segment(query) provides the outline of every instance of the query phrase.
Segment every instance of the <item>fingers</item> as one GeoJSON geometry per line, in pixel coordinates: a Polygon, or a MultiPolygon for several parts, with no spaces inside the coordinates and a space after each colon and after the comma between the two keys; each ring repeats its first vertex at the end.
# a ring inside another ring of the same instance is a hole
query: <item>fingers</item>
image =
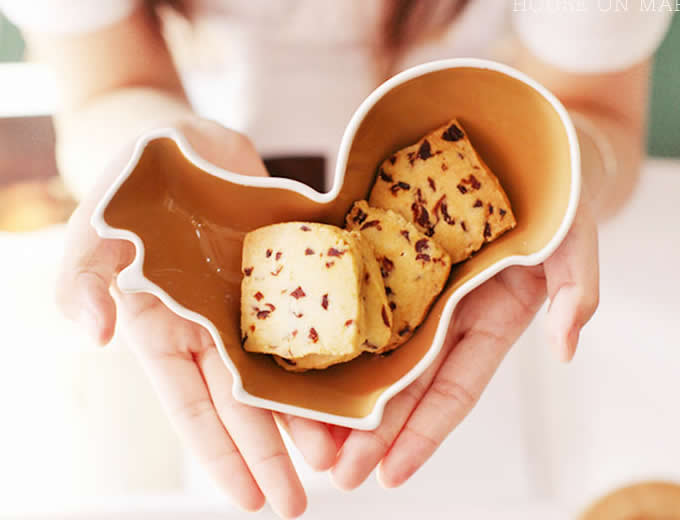
{"type": "Polygon", "coordinates": [[[340,488],[346,490],[354,489],[363,483],[387,452],[414,408],[425,393],[437,370],[441,364],[443,357],[439,355],[439,359],[430,366],[423,375],[389,401],[385,408],[380,425],[373,431],[352,430],[346,438],[331,473],[334,483],[340,488]]]}
{"type": "Polygon", "coordinates": [[[317,471],[324,471],[329,469],[335,462],[338,450],[335,438],[332,435],[328,425],[307,419],[286,414],[276,414],[275,416],[280,425],[286,430],[310,467],[317,471]]]}
{"type": "Polygon", "coordinates": [[[412,409],[380,465],[378,479],[386,487],[399,486],[424,464],[449,433],[456,427],[471,410],[511,346],[528,325],[544,299],[543,281],[534,273],[521,268],[511,268],[504,272],[505,278],[498,276],[485,283],[463,299],[460,303],[442,354],[442,361],[424,374],[424,391],[421,397],[415,392],[412,409]]]}
{"type": "Polygon", "coordinates": [[[57,303],[64,314],[70,319],[76,322],[92,336],[99,345],[109,343],[115,328],[116,308],[108,289],[115,274],[133,259],[133,246],[128,242],[116,240],[104,240],[99,238],[88,222],[91,214],[90,205],[84,204],[75,211],[68,224],[65,253],[57,283],[57,303]]]}
{"type": "Polygon", "coordinates": [[[183,441],[196,456],[217,484],[241,508],[248,511],[259,510],[264,504],[264,496],[230,436],[221,421],[214,406],[202,375],[194,359],[192,349],[200,350],[210,348],[210,344],[204,345],[205,339],[199,327],[174,315],[154,296],[141,294],[129,295],[116,292],[124,333],[137,353],[168,415],[183,441]]]}
{"type": "Polygon", "coordinates": [[[243,175],[258,176],[263,177],[268,175],[266,168],[252,142],[247,136],[226,128],[218,123],[203,119],[198,119],[179,124],[178,128],[182,132],[196,152],[203,158],[220,167],[243,175]]]}
{"type": "Polygon", "coordinates": [[[447,436],[463,419],[472,409],[509,348],[511,343],[497,337],[482,333],[470,332],[451,352],[420,402],[404,426],[389,452],[380,465],[378,479],[384,487],[395,487],[402,484],[425,463],[447,436]]]}
{"type": "Polygon", "coordinates": [[[258,511],[264,504],[265,498],[234,443],[218,416],[198,367],[190,355],[177,354],[152,359],[145,363],[145,367],[175,427],[184,442],[195,455],[217,484],[238,506],[247,511],[258,511]]]}
{"type": "Polygon", "coordinates": [[[544,264],[544,268],[550,305],[548,309],[547,321],[549,338],[563,361],[570,361],[575,354],[580,331],[593,315],[599,303],[599,271],[597,230],[595,222],[586,207],[582,205],[577,214],[571,229],[564,241],[557,250],[544,264]]]}
{"type": "Polygon", "coordinates": [[[274,510],[285,519],[300,516],[306,509],[306,495],[275,423],[271,412],[242,404],[235,401],[232,395],[232,378],[214,347],[199,355],[197,361],[200,367],[221,420],[227,427],[256,481],[274,510]]]}

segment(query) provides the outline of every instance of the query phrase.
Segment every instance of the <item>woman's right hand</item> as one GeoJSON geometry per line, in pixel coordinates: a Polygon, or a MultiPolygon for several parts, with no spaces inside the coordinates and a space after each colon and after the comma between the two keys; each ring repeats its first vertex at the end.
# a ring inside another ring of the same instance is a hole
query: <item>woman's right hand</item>
{"type": "MultiPolygon", "coordinates": [[[[129,241],[101,239],[90,225],[90,217],[96,205],[130,157],[131,146],[106,171],[93,191],[77,208],[68,224],[65,255],[58,283],[58,302],[64,313],[85,329],[102,345],[110,342],[117,322],[119,331],[137,355],[153,383],[164,406],[185,444],[190,447],[217,483],[242,509],[255,510],[263,507],[265,498],[281,517],[296,517],[306,509],[306,496],[280,435],[275,418],[294,435],[309,465],[318,470],[328,469],[334,463],[337,451],[336,444],[326,425],[304,419],[280,416],[236,402],[232,395],[232,378],[221,359],[207,330],[174,314],[154,296],[142,293],[124,295],[116,288],[115,277],[134,258],[134,247],[129,241]]],[[[251,142],[244,136],[210,121],[193,119],[176,125],[199,155],[218,166],[247,175],[266,176],[268,172],[251,142]]]]}

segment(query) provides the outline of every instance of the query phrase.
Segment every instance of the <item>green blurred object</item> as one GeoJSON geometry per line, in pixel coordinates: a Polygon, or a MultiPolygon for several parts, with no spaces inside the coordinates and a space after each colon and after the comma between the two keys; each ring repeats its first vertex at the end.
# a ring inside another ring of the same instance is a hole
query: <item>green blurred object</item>
{"type": "Polygon", "coordinates": [[[18,30],[11,24],[7,20],[0,12],[0,62],[12,62],[21,61],[24,50],[24,43],[18,30]]]}
{"type": "MultiPolygon", "coordinates": [[[[650,105],[648,137],[648,152],[650,156],[661,157],[680,157],[680,15],[675,14],[671,28],[664,42],[657,52],[653,70],[650,105]]],[[[24,43],[18,30],[13,26],[0,13],[0,62],[21,61],[24,51],[24,43]]]]}
{"type": "Polygon", "coordinates": [[[648,137],[648,155],[659,157],[680,157],[680,16],[676,12],[670,30],[662,45],[657,52],[652,77],[648,137]]]}

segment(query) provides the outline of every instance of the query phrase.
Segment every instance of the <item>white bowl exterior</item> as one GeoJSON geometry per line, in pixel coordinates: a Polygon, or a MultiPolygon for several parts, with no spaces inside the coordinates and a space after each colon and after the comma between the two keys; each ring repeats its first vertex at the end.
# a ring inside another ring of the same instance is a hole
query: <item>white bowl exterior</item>
{"type": "Polygon", "coordinates": [[[168,308],[180,316],[203,326],[209,331],[225,364],[233,376],[232,394],[237,401],[250,405],[355,429],[372,430],[380,424],[386,402],[423,373],[436,357],[442,348],[451,316],[457,304],[464,296],[502,270],[513,265],[539,265],[555,251],[566,235],[573,221],[579,202],[581,186],[580,154],[576,132],[567,111],[555,96],[537,82],[513,68],[496,62],[471,58],[456,58],[425,63],[401,72],[388,80],[371,93],[355,112],[345,131],[340,145],[333,184],[330,192],[320,193],[302,183],[288,179],[245,176],[219,168],[198,156],[180,132],[171,128],[156,130],[148,133],[139,139],[129,162],[98,204],[91,218],[91,224],[102,238],[129,240],[135,245],[136,253],[133,262],[118,275],[117,283],[120,290],[127,293],[146,292],[158,297],[168,308]],[[568,206],[559,228],[547,245],[539,251],[530,255],[516,255],[504,258],[461,285],[449,298],[444,308],[431,346],[420,361],[379,396],[370,414],[357,418],[325,413],[254,396],[245,390],[239,372],[229,356],[216,327],[205,317],[182,306],[165,291],[143,275],[144,246],[139,236],[129,231],[111,227],[104,221],[104,212],[109,203],[136,166],[146,147],[151,141],[161,138],[169,138],[176,142],[183,155],[192,163],[207,173],[235,184],[247,186],[278,188],[296,192],[318,203],[330,202],[338,195],[343,185],[348,156],[356,133],[365,117],[376,103],[391,90],[407,81],[429,73],[446,69],[468,67],[493,70],[514,78],[528,85],[544,97],[556,111],[564,126],[569,142],[572,178],[568,206]]]}

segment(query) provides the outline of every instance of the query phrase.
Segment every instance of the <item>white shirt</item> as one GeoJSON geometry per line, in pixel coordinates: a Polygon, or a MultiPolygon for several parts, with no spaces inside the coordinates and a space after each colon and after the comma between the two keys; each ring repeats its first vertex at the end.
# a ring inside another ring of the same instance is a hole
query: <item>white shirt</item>
{"type": "MultiPolygon", "coordinates": [[[[319,153],[328,157],[329,171],[334,167],[335,153],[345,127],[355,109],[376,85],[371,50],[371,38],[377,26],[380,2],[359,0],[189,0],[194,36],[182,36],[182,48],[198,36],[202,45],[193,52],[181,49],[178,65],[190,100],[198,113],[248,134],[263,155],[319,153]]],[[[672,15],[666,3],[630,0],[626,10],[614,10],[614,0],[478,0],[471,1],[441,40],[412,49],[397,66],[402,69],[410,65],[444,57],[467,56],[494,58],[498,42],[513,30],[525,46],[546,62],[571,71],[589,73],[622,69],[651,55],[664,36],[672,15]]],[[[118,0],[114,2],[93,2],[89,0],[0,0],[0,7],[21,28],[36,32],[73,33],[92,31],[125,18],[142,0],[118,0]]]]}

